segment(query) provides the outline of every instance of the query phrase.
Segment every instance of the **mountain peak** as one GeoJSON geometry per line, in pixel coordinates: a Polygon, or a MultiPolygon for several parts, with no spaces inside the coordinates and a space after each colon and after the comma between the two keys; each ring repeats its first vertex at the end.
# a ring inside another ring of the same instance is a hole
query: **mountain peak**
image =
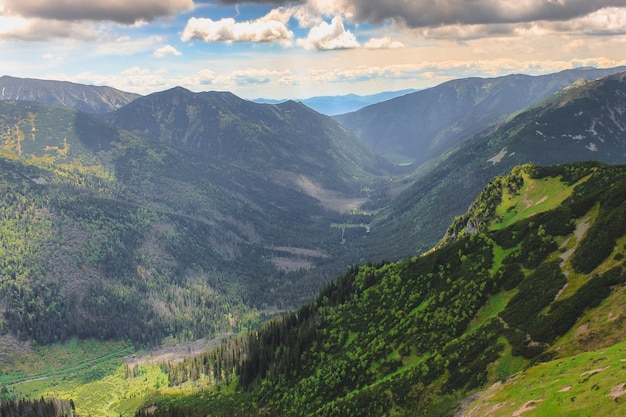
{"type": "Polygon", "coordinates": [[[103,86],[84,85],[65,81],[48,80],[28,78],[19,78],[5,75],[0,78],[0,100],[11,100],[28,101],[46,104],[55,104],[89,113],[105,113],[122,107],[141,96],[137,94],[125,92],[111,87],[103,86]]]}

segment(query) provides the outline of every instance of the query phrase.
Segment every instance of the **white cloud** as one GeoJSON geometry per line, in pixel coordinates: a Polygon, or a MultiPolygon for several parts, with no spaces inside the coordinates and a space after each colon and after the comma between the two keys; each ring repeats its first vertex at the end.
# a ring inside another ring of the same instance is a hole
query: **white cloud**
{"type": "Polygon", "coordinates": [[[266,69],[250,68],[234,71],[228,76],[230,84],[241,85],[267,84],[282,79],[285,77],[290,75],[290,71],[279,71],[266,69]]]}
{"type": "Polygon", "coordinates": [[[548,21],[544,20],[520,23],[478,24],[454,24],[423,28],[415,31],[419,36],[429,39],[451,39],[460,41],[513,36],[528,38],[529,37],[544,37],[551,34],[566,34],[572,36],[594,36],[619,35],[626,34],[626,7],[622,8],[607,8],[599,10],[584,16],[565,21],[548,21]]]}
{"type": "MultiPolygon", "coordinates": [[[[191,75],[184,76],[178,79],[178,84],[184,87],[189,88],[197,88],[203,86],[221,84],[224,80],[224,78],[219,76],[215,71],[206,68],[200,70],[196,73],[191,75]]],[[[175,85],[174,80],[171,84],[175,85]]]]}
{"type": "Polygon", "coordinates": [[[164,70],[154,71],[138,67],[132,67],[122,71],[117,74],[111,74],[105,75],[92,72],[82,72],[72,76],[62,75],[57,75],[47,78],[60,80],[64,80],[81,83],[95,85],[103,85],[115,87],[123,91],[134,92],[142,94],[148,94],[157,91],[161,91],[173,87],[177,85],[175,80],[168,79],[164,70]]]}
{"type": "Polygon", "coordinates": [[[154,50],[158,45],[163,43],[163,38],[160,36],[154,36],[134,38],[129,36],[123,36],[111,37],[103,36],[92,49],[91,54],[99,56],[129,56],[138,53],[154,50]]]}
{"type": "Polygon", "coordinates": [[[363,45],[367,49],[396,49],[406,47],[402,42],[392,39],[391,37],[386,36],[379,38],[372,38],[363,45]]]}
{"type": "Polygon", "coordinates": [[[277,42],[285,46],[290,46],[294,35],[287,25],[288,17],[278,9],[274,9],[265,16],[255,20],[241,22],[237,22],[232,18],[225,18],[215,21],[209,18],[190,18],[185,27],[181,37],[183,41],[201,40],[207,42],[277,42]]]}
{"type": "Polygon", "coordinates": [[[310,30],[307,38],[297,40],[298,45],[310,50],[316,49],[321,50],[348,49],[358,48],[360,45],[353,33],[345,29],[341,16],[334,16],[330,24],[326,22],[322,22],[310,30]]]}
{"type": "Polygon", "coordinates": [[[97,38],[97,32],[91,23],[79,22],[65,22],[52,20],[36,19],[28,19],[16,16],[6,16],[0,15],[0,39],[12,39],[37,42],[61,39],[79,39],[87,41],[93,40],[97,38]]]}
{"type": "Polygon", "coordinates": [[[452,79],[476,76],[494,77],[508,74],[515,72],[530,74],[541,74],[550,73],[582,66],[592,66],[600,68],[607,68],[626,65],[626,59],[620,60],[591,58],[587,59],[559,60],[550,61],[540,60],[529,60],[501,59],[469,61],[465,60],[431,61],[426,61],[414,64],[398,64],[379,66],[362,66],[331,70],[311,70],[309,74],[310,80],[319,84],[338,83],[354,83],[372,80],[413,80],[415,85],[422,84],[424,80],[430,80],[429,84],[438,83],[452,79]]]}
{"type": "Polygon", "coordinates": [[[582,17],[565,22],[542,22],[541,26],[548,30],[559,32],[571,32],[592,35],[601,35],[626,34],[626,7],[618,8],[612,7],[599,10],[582,17]]]}
{"type": "Polygon", "coordinates": [[[163,58],[167,56],[178,56],[182,55],[182,53],[176,49],[176,48],[170,45],[165,45],[165,46],[158,48],[152,55],[158,58],[163,58]]]}

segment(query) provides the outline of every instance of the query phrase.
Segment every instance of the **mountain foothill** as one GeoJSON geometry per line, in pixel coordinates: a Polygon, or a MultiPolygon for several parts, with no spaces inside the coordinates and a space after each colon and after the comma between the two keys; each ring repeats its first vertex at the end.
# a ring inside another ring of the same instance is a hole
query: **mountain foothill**
{"type": "MultiPolygon", "coordinates": [[[[626,67],[608,69],[580,68],[542,76],[512,75],[502,77],[459,79],[383,101],[343,115],[327,116],[293,100],[274,104],[249,102],[229,92],[192,92],[181,87],[142,96],[113,89],[55,81],[0,77],[0,254],[0,341],[11,353],[0,355],[0,370],[8,376],[14,358],[39,346],[57,346],[78,341],[123,342],[135,349],[156,348],[168,340],[180,343],[234,335],[216,348],[178,362],[158,364],[159,386],[120,401],[118,412],[152,415],[263,415],[452,415],[473,410],[472,399],[492,400],[480,390],[517,372],[605,348],[623,354],[625,315],[618,298],[624,294],[626,141],[626,67]],[[588,317],[595,310],[610,317],[599,324],[588,317]]],[[[2,405],[8,410],[18,408],[20,383],[9,379],[15,399],[2,405]]],[[[57,395],[49,409],[68,411],[67,396],[57,395]]],[[[70,413],[98,412],[73,399],[70,413]]],[[[552,408],[552,399],[528,399],[552,408]]],[[[126,367],[127,382],[140,371],[126,367]]],[[[605,415],[619,415],[608,402],[605,415]]],[[[44,401],[23,406],[48,407],[44,401]]]]}

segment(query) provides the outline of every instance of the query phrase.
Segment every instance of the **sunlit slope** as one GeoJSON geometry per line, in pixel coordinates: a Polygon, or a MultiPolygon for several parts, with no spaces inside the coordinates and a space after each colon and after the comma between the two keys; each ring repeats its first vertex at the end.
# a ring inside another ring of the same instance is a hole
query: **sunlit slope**
{"type": "Polygon", "coordinates": [[[377,243],[364,249],[367,259],[396,259],[432,248],[442,237],[455,216],[465,213],[475,198],[493,177],[505,175],[515,166],[530,163],[545,165],[563,164],[578,161],[599,161],[614,164],[626,164],[626,79],[623,73],[571,87],[538,104],[515,115],[496,129],[484,131],[443,155],[440,159],[421,169],[416,180],[394,199],[388,210],[384,211],[376,221],[372,222],[368,241],[377,243]]]}
{"type": "MultiPolygon", "coordinates": [[[[472,220],[484,215],[488,220],[462,231],[430,253],[399,262],[356,266],[322,291],[315,302],[241,340],[232,342],[220,352],[191,359],[181,366],[167,367],[171,386],[200,384],[213,393],[208,396],[165,396],[161,405],[162,414],[184,410],[185,415],[260,415],[313,416],[452,415],[469,404],[465,397],[539,363],[568,358],[593,350],[607,349],[607,363],[619,363],[624,341],[624,308],[626,237],[626,172],[624,166],[607,166],[592,162],[545,168],[528,165],[492,182],[478,199],[472,220]],[[234,393],[213,392],[206,382],[235,386],[234,393]]],[[[607,389],[592,389],[584,394],[596,399],[577,403],[586,412],[615,413],[614,399],[605,404],[607,389]]],[[[519,397],[520,406],[536,398],[519,397]]],[[[159,403],[158,395],[149,400],[159,403]]]]}

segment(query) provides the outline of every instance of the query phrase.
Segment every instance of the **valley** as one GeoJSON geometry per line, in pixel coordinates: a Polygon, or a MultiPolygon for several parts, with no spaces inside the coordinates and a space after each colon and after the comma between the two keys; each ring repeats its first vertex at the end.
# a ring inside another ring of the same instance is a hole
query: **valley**
{"type": "Polygon", "coordinates": [[[0,298],[0,398],[71,400],[78,415],[247,416],[547,415],[599,408],[605,416],[619,415],[626,322],[623,299],[626,279],[626,189],[626,79],[622,68],[599,70],[586,68],[538,77],[517,76],[460,80],[372,105],[356,112],[331,118],[290,100],[279,104],[252,103],[225,92],[194,93],[181,87],[143,96],[50,81],[47,96],[28,95],[27,84],[10,79],[30,101],[0,99],[0,298]],[[110,104],[83,113],[77,92],[110,104]],[[388,161],[389,152],[411,159],[409,166],[388,161]],[[505,104],[505,97],[518,94],[519,101],[505,104]],[[406,127],[402,119],[422,122],[406,127]]]}

